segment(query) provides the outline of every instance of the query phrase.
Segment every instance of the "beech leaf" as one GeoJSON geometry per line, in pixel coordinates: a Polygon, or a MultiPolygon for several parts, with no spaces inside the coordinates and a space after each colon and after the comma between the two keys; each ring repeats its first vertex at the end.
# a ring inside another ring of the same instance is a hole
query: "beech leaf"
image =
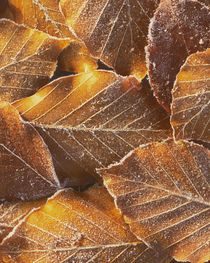
{"type": "Polygon", "coordinates": [[[189,55],[198,51],[203,51],[209,47],[210,47],[210,12],[208,7],[203,5],[203,4],[193,0],[165,0],[167,1],[162,1],[151,22],[149,33],[149,44],[147,48],[147,60],[149,72],[150,83],[160,104],[168,111],[170,111],[170,105],[172,98],[171,92],[175,82],[176,76],[179,72],[181,67],[184,63],[189,55]]]}
{"type": "Polygon", "coordinates": [[[11,10],[13,14],[15,22],[26,25],[31,28],[37,29],[46,33],[53,36],[61,38],[67,38],[65,37],[75,38],[73,33],[65,23],[65,18],[60,10],[59,5],[60,0],[9,0],[11,10]]]}
{"type": "Polygon", "coordinates": [[[33,199],[37,199],[41,197],[49,195],[55,192],[59,185],[54,169],[51,158],[51,156],[43,140],[35,129],[30,124],[23,122],[16,109],[7,102],[0,102],[0,168],[1,166],[0,175],[0,199],[5,199],[9,200],[16,199],[28,200],[33,199]]]}
{"type": "Polygon", "coordinates": [[[141,80],[146,75],[147,71],[145,60],[145,53],[144,49],[147,44],[148,25],[159,3],[159,0],[107,0],[99,1],[87,0],[83,1],[79,0],[61,0],[60,2],[67,24],[72,27],[77,36],[84,41],[88,49],[92,55],[100,59],[109,66],[115,69],[118,74],[125,75],[134,75],[141,80]]]}
{"type": "Polygon", "coordinates": [[[20,262],[24,263],[39,262],[78,262],[83,263],[91,262],[134,263],[138,262],[157,263],[164,263],[169,262],[169,257],[165,254],[161,256],[137,239],[130,231],[127,225],[125,224],[119,211],[115,208],[113,200],[104,188],[93,188],[83,193],[77,193],[70,189],[60,191],[46,202],[40,209],[33,212],[18,226],[12,234],[3,240],[0,250],[1,262],[20,262]]]}
{"type": "Polygon", "coordinates": [[[91,56],[84,43],[77,41],[71,41],[70,45],[62,51],[59,57],[58,64],[58,69],[64,71],[74,73],[79,73],[93,71],[97,69],[98,68],[97,59],[91,56]]]}
{"type": "Polygon", "coordinates": [[[11,236],[11,234],[20,222],[24,220],[26,216],[34,210],[41,206],[43,203],[44,205],[44,199],[40,199],[42,200],[30,201],[22,201],[4,202],[0,203],[0,245],[4,238],[5,238],[10,234],[11,236]]]}
{"type": "Polygon", "coordinates": [[[13,22],[2,18],[0,21],[0,94],[0,100],[5,100],[10,102],[33,94],[37,90],[48,82],[50,78],[53,74],[56,67],[56,61],[58,56],[62,49],[66,47],[69,43],[69,40],[59,40],[39,31],[27,28],[21,25],[16,24],[13,22]]]}
{"type": "Polygon", "coordinates": [[[91,174],[95,174],[95,168],[105,167],[119,160],[130,151],[142,144],[153,141],[165,139],[172,136],[170,124],[168,115],[156,101],[149,87],[142,83],[141,85],[134,77],[122,77],[108,71],[94,71],[92,72],[62,78],[52,82],[32,96],[24,99],[14,104],[24,119],[30,121],[37,129],[44,139],[50,150],[53,157],[57,173],[70,178],[70,185],[77,184],[82,182],[89,183],[84,178],[84,172],[81,174],[83,170],[91,174]]]}
{"type": "Polygon", "coordinates": [[[154,249],[164,252],[169,254],[179,261],[188,261],[194,263],[202,263],[210,259],[209,243],[210,227],[210,189],[209,185],[210,177],[210,151],[199,145],[190,142],[180,141],[177,144],[170,140],[163,142],[154,142],[141,147],[132,152],[125,158],[120,163],[99,171],[102,175],[106,186],[115,199],[117,206],[121,211],[124,216],[125,220],[130,226],[131,230],[136,236],[154,249]]]}
{"type": "Polygon", "coordinates": [[[210,95],[210,48],[206,51],[194,54],[189,57],[179,73],[173,90],[172,97],[173,97],[172,104],[172,108],[171,123],[173,127],[176,140],[185,139],[189,139],[200,140],[210,142],[210,126],[209,119],[210,105],[209,107],[210,95]]]}

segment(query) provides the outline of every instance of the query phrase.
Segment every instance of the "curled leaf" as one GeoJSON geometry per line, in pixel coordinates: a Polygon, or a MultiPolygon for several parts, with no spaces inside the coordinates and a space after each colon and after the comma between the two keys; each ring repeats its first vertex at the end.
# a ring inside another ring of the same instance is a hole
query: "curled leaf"
{"type": "Polygon", "coordinates": [[[172,108],[171,123],[173,127],[174,131],[174,135],[176,140],[185,139],[189,139],[200,140],[210,142],[210,126],[209,119],[210,105],[209,107],[210,99],[210,48],[207,51],[194,54],[189,57],[178,75],[177,78],[172,95],[173,98],[172,103],[172,108]]]}
{"type": "Polygon", "coordinates": [[[82,193],[77,193],[70,189],[61,191],[51,198],[38,210],[29,215],[26,220],[19,225],[12,235],[3,241],[0,247],[1,262],[21,262],[25,263],[32,262],[53,262],[57,263],[64,262],[76,262],[85,263],[90,262],[94,263],[99,262],[108,262],[119,263],[123,262],[130,263],[136,262],[163,263],[169,262],[169,258],[166,254],[161,256],[140,241],[136,239],[124,222],[120,213],[115,207],[112,199],[104,188],[94,188],[82,193]]]}
{"type": "Polygon", "coordinates": [[[21,25],[15,24],[14,22],[4,19],[0,20],[0,96],[0,100],[13,101],[33,94],[37,90],[48,82],[50,78],[53,74],[56,66],[56,60],[61,50],[69,44],[69,40],[61,40],[53,38],[39,31],[27,28],[21,25]]]}
{"type": "Polygon", "coordinates": [[[84,171],[95,175],[95,168],[104,167],[119,160],[131,150],[140,145],[155,140],[160,140],[165,139],[171,136],[171,130],[168,115],[156,101],[149,87],[144,83],[140,84],[135,78],[131,77],[124,78],[108,71],[95,71],[62,78],[52,82],[32,96],[24,99],[14,104],[24,119],[30,121],[38,130],[47,144],[52,154],[58,174],[63,175],[70,178],[70,185],[84,182],[89,183],[84,178],[84,171]]]}
{"type": "Polygon", "coordinates": [[[7,102],[0,102],[0,168],[0,199],[5,199],[10,200],[17,199],[28,200],[37,199],[54,193],[59,185],[54,169],[49,151],[39,134],[30,124],[23,122],[16,109],[7,102]]]}
{"type": "Polygon", "coordinates": [[[147,58],[149,73],[150,83],[160,104],[168,111],[170,111],[170,105],[172,98],[171,92],[175,82],[176,76],[179,72],[181,67],[189,55],[198,51],[203,51],[209,47],[210,47],[210,15],[209,8],[198,2],[193,0],[165,0],[167,1],[162,1],[150,25],[149,36],[149,44],[147,48],[147,58]]]}
{"type": "Polygon", "coordinates": [[[133,75],[141,80],[146,75],[147,71],[145,60],[145,53],[144,49],[147,44],[148,25],[159,3],[159,0],[129,0],[105,0],[97,2],[90,0],[81,1],[75,0],[61,0],[60,2],[67,24],[72,27],[77,36],[84,41],[88,49],[93,56],[99,58],[109,66],[115,69],[118,74],[125,75],[133,75]]]}
{"type": "Polygon", "coordinates": [[[121,211],[134,234],[140,239],[155,249],[169,254],[179,261],[188,261],[194,263],[201,263],[210,260],[209,240],[210,230],[209,226],[210,220],[210,189],[209,185],[210,163],[210,151],[200,146],[193,143],[179,141],[177,144],[170,140],[160,143],[154,142],[139,148],[132,152],[118,164],[114,165],[109,168],[100,170],[106,186],[115,199],[117,206],[121,211]]]}
{"type": "Polygon", "coordinates": [[[68,47],[62,51],[62,52],[59,57],[58,64],[58,69],[64,71],[74,73],[79,73],[92,71],[96,70],[98,66],[97,63],[97,59],[93,58],[89,53],[87,49],[84,44],[84,43],[77,41],[72,41],[68,47]]]}

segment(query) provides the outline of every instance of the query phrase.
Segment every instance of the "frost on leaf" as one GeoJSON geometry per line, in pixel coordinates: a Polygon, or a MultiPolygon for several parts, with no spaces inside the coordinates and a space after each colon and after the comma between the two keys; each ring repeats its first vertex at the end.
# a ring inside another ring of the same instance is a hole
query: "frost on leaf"
{"type": "Polygon", "coordinates": [[[147,48],[147,60],[149,71],[150,83],[160,104],[168,111],[170,111],[170,105],[172,98],[171,92],[177,75],[188,56],[193,53],[199,51],[203,51],[208,47],[210,47],[210,12],[208,7],[196,1],[190,0],[183,1],[181,0],[173,1],[175,0],[166,0],[161,3],[150,25],[149,36],[149,44],[147,48]]]}
{"type": "Polygon", "coordinates": [[[37,29],[46,33],[53,36],[61,38],[70,37],[74,37],[71,30],[69,28],[65,23],[65,18],[60,10],[59,5],[60,0],[9,0],[11,10],[13,14],[15,22],[26,25],[31,28],[37,29]]]}
{"type": "Polygon", "coordinates": [[[1,202],[0,205],[0,244],[7,236],[11,234],[21,221],[31,212],[42,205],[44,203],[44,199],[40,199],[42,200],[30,201],[21,201],[5,202],[1,202]]]}
{"type": "Polygon", "coordinates": [[[53,262],[57,263],[64,262],[78,262],[82,263],[93,262],[111,262],[130,263],[134,262],[163,263],[169,262],[167,254],[160,255],[140,241],[131,233],[127,225],[125,224],[119,211],[115,208],[113,200],[104,188],[93,188],[83,193],[77,193],[70,189],[61,191],[51,198],[38,210],[29,215],[23,223],[19,225],[12,235],[3,241],[0,247],[0,256],[3,263],[9,260],[13,262],[53,262]]]}
{"type": "Polygon", "coordinates": [[[210,101],[210,49],[204,52],[196,53],[190,56],[184,65],[179,73],[173,90],[172,97],[172,110],[171,123],[173,127],[174,131],[175,139],[189,139],[200,140],[210,142],[210,121],[209,117],[210,107],[209,105],[210,101]]]}
{"type": "Polygon", "coordinates": [[[12,200],[17,199],[26,200],[37,199],[54,193],[59,185],[57,178],[55,174],[50,154],[45,144],[40,136],[34,128],[29,123],[24,123],[15,108],[6,102],[0,102],[0,168],[0,199],[12,200]]]}
{"type": "Polygon", "coordinates": [[[52,154],[57,173],[70,179],[70,185],[85,183],[90,182],[84,179],[84,171],[95,175],[95,168],[105,167],[119,160],[126,154],[134,148],[151,141],[162,140],[172,136],[168,115],[157,102],[154,97],[150,88],[143,83],[141,85],[134,77],[128,77],[124,78],[108,71],[94,71],[92,72],[62,78],[52,82],[39,91],[33,96],[24,99],[14,104],[24,119],[30,121],[38,130],[48,146],[52,154]]]}
{"type": "Polygon", "coordinates": [[[188,261],[194,263],[202,263],[208,260],[210,256],[209,243],[210,230],[209,226],[210,222],[210,189],[209,185],[210,179],[210,151],[194,143],[180,141],[176,144],[171,140],[159,143],[157,141],[139,148],[132,152],[125,158],[120,163],[99,171],[103,177],[106,186],[115,199],[117,206],[121,211],[126,221],[135,235],[156,250],[168,253],[179,261],[188,261]]]}
{"type": "Polygon", "coordinates": [[[87,0],[83,1],[79,0],[61,0],[60,3],[66,19],[66,24],[72,27],[78,37],[84,41],[91,54],[96,57],[101,59],[105,63],[116,70],[116,72],[122,75],[135,75],[138,79],[142,79],[146,75],[147,71],[145,60],[145,53],[144,49],[147,44],[148,25],[159,3],[159,0],[105,0],[99,1],[87,0]]]}
{"type": "Polygon", "coordinates": [[[53,74],[56,67],[57,58],[62,49],[66,47],[70,42],[67,40],[59,40],[51,37],[42,32],[27,28],[21,25],[15,24],[14,22],[4,19],[0,20],[0,96],[0,100],[13,101],[31,95],[41,87],[47,83],[53,74]]]}

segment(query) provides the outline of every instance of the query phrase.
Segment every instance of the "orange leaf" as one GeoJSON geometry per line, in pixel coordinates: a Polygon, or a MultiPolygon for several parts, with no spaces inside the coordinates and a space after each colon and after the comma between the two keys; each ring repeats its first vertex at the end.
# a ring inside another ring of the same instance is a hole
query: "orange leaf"
{"type": "Polygon", "coordinates": [[[37,29],[55,37],[64,38],[68,37],[75,38],[72,32],[66,24],[65,26],[65,19],[59,7],[59,0],[9,0],[10,4],[10,8],[14,16],[15,22],[29,26],[31,28],[37,29]]]}
{"type": "Polygon", "coordinates": [[[44,199],[40,199],[42,200],[31,201],[5,202],[0,204],[0,243],[8,236],[21,221],[23,221],[26,216],[34,210],[41,206],[44,202],[44,199]]]}
{"type": "Polygon", "coordinates": [[[124,78],[108,71],[95,71],[62,78],[52,82],[39,91],[33,96],[24,99],[14,104],[14,105],[22,115],[22,117],[35,125],[47,144],[52,154],[58,174],[70,178],[70,185],[85,183],[88,184],[89,180],[84,180],[84,170],[91,174],[95,174],[95,168],[104,167],[119,160],[131,150],[140,145],[155,140],[162,140],[172,136],[171,131],[168,114],[164,111],[154,98],[151,90],[144,83],[140,84],[135,78],[131,77],[124,78]]]}
{"type": "Polygon", "coordinates": [[[159,143],[155,142],[139,148],[132,152],[125,158],[120,163],[99,171],[102,175],[106,186],[115,199],[117,206],[121,211],[127,223],[129,224],[132,231],[137,237],[156,250],[168,253],[177,260],[184,261],[189,261],[193,263],[202,263],[210,259],[209,240],[210,230],[209,226],[210,220],[210,200],[209,171],[210,151],[196,144],[188,142],[181,142],[175,143],[171,140],[159,143]]]}
{"type": "Polygon", "coordinates": [[[115,208],[113,200],[104,188],[93,188],[83,193],[77,193],[70,189],[61,191],[51,198],[38,210],[30,214],[15,230],[11,235],[4,239],[0,248],[0,252],[1,262],[19,262],[23,263],[42,262],[56,263],[67,262],[76,262],[85,263],[90,262],[94,263],[98,262],[129,263],[136,262],[159,263],[164,263],[169,262],[169,258],[167,254],[160,255],[135,238],[135,237],[129,230],[128,226],[125,224],[119,211],[115,208]]]}
{"type": "Polygon", "coordinates": [[[97,69],[98,65],[97,64],[97,59],[93,58],[89,53],[87,49],[84,44],[84,43],[77,41],[72,41],[69,46],[65,49],[63,51],[59,56],[58,65],[59,70],[65,71],[67,72],[76,73],[89,72],[97,69]]]}
{"type": "Polygon", "coordinates": [[[166,0],[167,1],[162,1],[150,25],[149,40],[149,44],[147,48],[147,59],[149,70],[150,83],[160,104],[169,112],[170,110],[170,105],[172,98],[171,92],[177,75],[188,56],[193,53],[199,51],[203,51],[208,47],[210,47],[210,15],[209,8],[198,2],[193,0],[180,1],[166,0]]]}
{"type": "Polygon", "coordinates": [[[51,37],[39,31],[27,28],[21,25],[18,25],[11,21],[4,19],[0,20],[0,96],[0,100],[13,101],[23,97],[32,95],[34,92],[47,83],[53,74],[56,67],[56,60],[61,50],[69,44],[69,40],[59,40],[51,37]]]}
{"type": "Polygon", "coordinates": [[[5,199],[9,200],[16,199],[28,200],[32,199],[36,199],[53,193],[59,185],[52,163],[51,156],[44,142],[35,129],[29,124],[23,122],[15,108],[6,102],[0,102],[0,164],[1,168],[0,173],[0,199],[5,199]]]}
{"type": "Polygon", "coordinates": [[[147,43],[148,24],[158,6],[159,0],[133,0],[129,1],[121,0],[106,0],[95,2],[97,1],[87,0],[83,1],[79,0],[61,0],[60,3],[66,19],[66,24],[72,27],[78,37],[84,41],[91,54],[96,57],[99,58],[109,66],[115,69],[118,74],[125,75],[134,75],[141,80],[146,75],[147,71],[145,60],[145,53],[144,49],[147,43]]]}
{"type": "Polygon", "coordinates": [[[210,133],[209,116],[210,108],[209,104],[210,98],[209,94],[210,90],[210,48],[206,52],[198,53],[194,54],[189,57],[179,73],[176,81],[172,95],[173,98],[172,103],[172,110],[171,123],[173,127],[174,131],[175,139],[189,139],[200,140],[210,142],[210,133]]]}

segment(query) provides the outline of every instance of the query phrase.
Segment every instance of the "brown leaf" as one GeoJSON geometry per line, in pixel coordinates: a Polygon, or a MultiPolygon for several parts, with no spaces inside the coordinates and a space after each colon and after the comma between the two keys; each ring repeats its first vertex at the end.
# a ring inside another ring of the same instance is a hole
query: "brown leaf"
{"type": "Polygon", "coordinates": [[[13,19],[13,16],[10,9],[9,10],[8,0],[1,0],[0,11],[0,19],[3,18],[13,19]]]}
{"type": "Polygon", "coordinates": [[[29,26],[31,28],[37,29],[55,37],[63,38],[68,37],[75,38],[72,32],[66,24],[65,26],[65,18],[60,10],[59,5],[60,0],[9,0],[10,4],[10,8],[14,16],[15,22],[29,26]]]}
{"type": "Polygon", "coordinates": [[[79,73],[92,71],[97,69],[98,65],[97,64],[97,59],[93,58],[89,53],[84,43],[77,41],[72,41],[68,47],[62,51],[62,52],[59,57],[58,64],[58,69],[64,71],[74,73],[79,73]]]}
{"type": "Polygon", "coordinates": [[[184,0],[165,0],[167,1],[162,1],[150,25],[149,38],[149,44],[147,48],[147,59],[149,71],[150,83],[160,104],[168,111],[170,111],[170,105],[172,97],[171,92],[177,75],[188,56],[197,51],[203,51],[208,47],[210,47],[210,13],[208,7],[196,1],[190,0],[182,1],[184,0]]]}
{"type": "Polygon", "coordinates": [[[23,122],[15,108],[6,102],[0,102],[0,164],[1,168],[0,173],[0,199],[8,199],[6,200],[19,199],[25,200],[36,199],[54,193],[59,184],[52,164],[51,156],[44,142],[35,129],[29,124],[23,122]]]}
{"type": "Polygon", "coordinates": [[[77,193],[70,189],[61,191],[47,201],[47,203],[38,210],[34,212],[21,224],[16,229],[13,234],[4,240],[0,249],[1,262],[19,262],[23,263],[40,262],[50,263],[73,262],[88,263],[99,262],[128,263],[141,262],[154,263],[169,262],[167,254],[161,256],[141,242],[136,239],[134,235],[130,232],[128,226],[125,224],[119,211],[115,208],[113,200],[104,188],[94,188],[84,193],[77,193]]]}
{"type": "Polygon", "coordinates": [[[173,127],[174,131],[175,139],[189,139],[200,140],[210,142],[210,128],[209,119],[210,105],[209,107],[210,95],[210,48],[206,51],[201,53],[197,53],[190,56],[182,68],[178,76],[173,90],[172,97],[173,97],[172,104],[172,110],[171,123],[173,127]]]}
{"type": "Polygon", "coordinates": [[[18,25],[11,21],[4,19],[0,20],[0,96],[0,100],[13,101],[23,97],[32,95],[33,93],[48,82],[55,70],[57,57],[62,49],[66,47],[69,43],[69,40],[59,40],[51,37],[39,31],[27,28],[21,25],[18,25]]]}
{"type": "Polygon", "coordinates": [[[168,253],[177,260],[184,261],[189,261],[193,263],[202,263],[210,259],[209,240],[210,230],[209,226],[210,220],[210,189],[209,185],[210,163],[210,151],[199,145],[192,143],[179,141],[177,144],[171,140],[160,143],[154,142],[139,148],[132,152],[118,164],[114,165],[107,169],[102,169],[100,172],[103,176],[104,181],[110,193],[114,196],[117,206],[121,211],[134,234],[154,249],[168,253]]]}
{"type": "Polygon", "coordinates": [[[95,174],[95,168],[104,167],[119,160],[131,150],[140,145],[155,140],[161,140],[171,136],[171,130],[168,115],[156,101],[149,87],[144,84],[141,85],[135,78],[131,77],[124,78],[108,71],[95,71],[91,72],[59,79],[49,84],[39,91],[33,96],[22,100],[14,104],[23,117],[35,125],[47,144],[52,154],[58,175],[64,175],[70,178],[70,185],[76,185],[89,182],[84,179],[84,170],[91,174],[95,174]]]}
{"type": "Polygon", "coordinates": [[[0,243],[2,242],[4,238],[5,238],[14,231],[14,228],[30,213],[35,209],[43,205],[44,201],[44,200],[37,200],[35,201],[26,201],[10,202],[0,203],[0,243]]]}
{"type": "Polygon", "coordinates": [[[84,41],[91,54],[96,57],[99,58],[109,66],[114,68],[116,72],[122,75],[134,75],[141,80],[146,75],[147,71],[145,60],[145,53],[144,49],[147,44],[147,39],[148,27],[150,20],[159,4],[159,0],[106,0],[98,1],[88,0],[83,1],[79,0],[61,0],[60,3],[66,19],[66,23],[73,28],[78,37],[84,41]]]}

